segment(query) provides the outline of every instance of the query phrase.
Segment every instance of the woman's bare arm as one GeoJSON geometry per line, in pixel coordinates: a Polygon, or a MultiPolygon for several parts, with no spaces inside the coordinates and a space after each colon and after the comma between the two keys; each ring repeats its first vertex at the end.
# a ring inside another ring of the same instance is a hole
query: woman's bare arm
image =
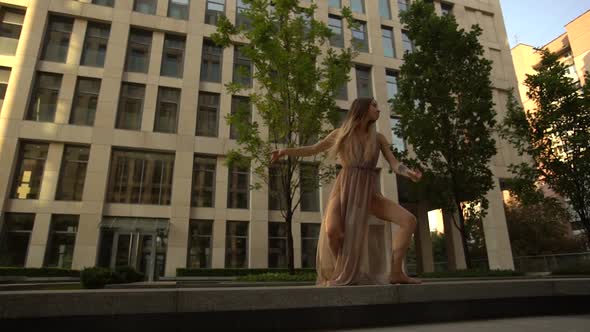
{"type": "Polygon", "coordinates": [[[414,181],[418,181],[421,177],[421,172],[417,171],[410,170],[407,166],[397,160],[393,154],[390,149],[390,144],[387,139],[383,134],[379,133],[377,139],[380,146],[381,151],[388,162],[390,166],[390,169],[396,173],[409,178],[414,181]]]}
{"type": "Polygon", "coordinates": [[[337,135],[338,129],[335,129],[328,135],[322,140],[313,145],[293,148],[289,148],[276,150],[272,152],[272,157],[271,162],[274,162],[279,159],[283,156],[291,156],[302,157],[311,156],[327,150],[334,144],[337,135]]]}

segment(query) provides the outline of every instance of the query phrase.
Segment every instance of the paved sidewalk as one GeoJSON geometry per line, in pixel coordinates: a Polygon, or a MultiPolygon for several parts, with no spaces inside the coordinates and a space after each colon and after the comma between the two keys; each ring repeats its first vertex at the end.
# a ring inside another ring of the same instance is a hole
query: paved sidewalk
{"type": "Polygon", "coordinates": [[[458,332],[495,332],[499,331],[506,332],[586,332],[590,331],[590,315],[574,315],[572,316],[552,316],[516,318],[458,322],[399,326],[393,327],[358,329],[322,330],[323,331],[354,332],[458,332]]]}

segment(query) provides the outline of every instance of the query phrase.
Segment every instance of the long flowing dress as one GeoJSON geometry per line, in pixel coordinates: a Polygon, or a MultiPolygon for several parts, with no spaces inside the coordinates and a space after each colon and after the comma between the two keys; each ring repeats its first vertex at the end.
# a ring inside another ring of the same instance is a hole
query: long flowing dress
{"type": "Polygon", "coordinates": [[[391,252],[392,232],[390,223],[380,220],[369,214],[372,198],[376,195],[381,195],[378,185],[379,177],[379,171],[376,167],[380,151],[379,144],[375,144],[376,148],[369,161],[363,158],[365,145],[361,141],[353,145],[351,156],[344,156],[340,152],[339,157],[343,166],[336,179],[324,212],[324,218],[321,225],[316,258],[317,286],[359,285],[364,284],[388,284],[391,259],[391,252]],[[329,238],[326,231],[327,222],[340,222],[343,226],[344,235],[343,246],[336,257],[330,248],[329,238]]]}

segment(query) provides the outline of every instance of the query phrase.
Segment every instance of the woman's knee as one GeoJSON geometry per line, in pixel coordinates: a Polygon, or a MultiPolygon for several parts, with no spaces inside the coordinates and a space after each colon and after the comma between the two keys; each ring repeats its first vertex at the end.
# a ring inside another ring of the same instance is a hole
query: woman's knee
{"type": "Polygon", "coordinates": [[[413,231],[415,230],[417,225],[417,221],[416,217],[412,214],[410,213],[404,218],[403,223],[403,227],[405,227],[413,231]]]}
{"type": "Polygon", "coordinates": [[[327,235],[331,242],[332,241],[340,241],[344,238],[344,234],[343,231],[339,225],[328,225],[327,230],[326,228],[327,235]]]}

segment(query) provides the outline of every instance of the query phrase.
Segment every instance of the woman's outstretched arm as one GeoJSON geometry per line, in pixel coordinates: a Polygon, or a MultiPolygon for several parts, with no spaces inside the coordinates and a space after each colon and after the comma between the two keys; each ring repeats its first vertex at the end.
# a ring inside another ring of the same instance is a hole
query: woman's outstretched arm
{"type": "Polygon", "coordinates": [[[335,129],[328,135],[322,140],[313,145],[293,148],[280,149],[272,151],[271,163],[275,162],[284,156],[291,156],[302,157],[311,156],[324,151],[330,148],[334,144],[338,130],[339,129],[335,129]]]}
{"type": "Polygon", "coordinates": [[[422,175],[420,171],[411,170],[405,165],[397,160],[393,154],[390,149],[390,144],[387,139],[382,133],[378,133],[377,139],[382,153],[389,164],[391,169],[396,173],[409,178],[415,182],[419,181],[422,175]]]}

